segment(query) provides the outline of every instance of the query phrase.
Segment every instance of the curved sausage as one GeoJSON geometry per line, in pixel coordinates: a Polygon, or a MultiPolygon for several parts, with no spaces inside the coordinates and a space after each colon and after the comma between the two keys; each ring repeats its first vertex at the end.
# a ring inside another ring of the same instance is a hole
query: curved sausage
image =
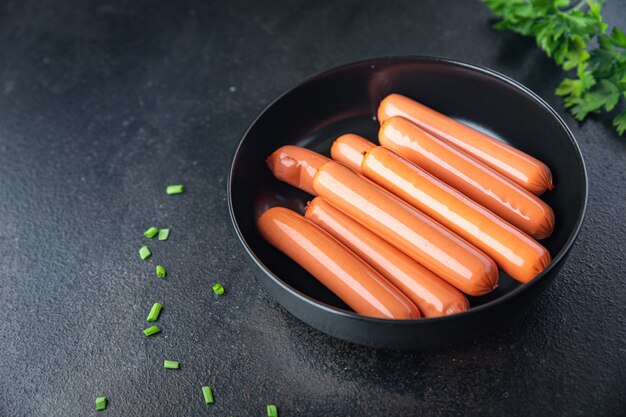
{"type": "Polygon", "coordinates": [[[319,167],[330,160],[330,159],[316,152],[300,147],[290,145],[286,145],[276,150],[266,159],[266,163],[275,177],[310,194],[314,194],[312,183],[313,177],[319,167]]]}
{"type": "Polygon", "coordinates": [[[346,246],[380,273],[405,294],[415,303],[425,317],[435,317],[453,314],[467,310],[469,306],[468,300],[462,293],[366,228],[344,214],[318,196],[309,203],[304,216],[312,221],[330,234],[346,246]]]}
{"type": "Polygon", "coordinates": [[[536,239],[546,238],[552,234],[554,226],[554,212],[545,202],[461,151],[429,134],[402,117],[393,117],[384,122],[379,131],[379,140],[382,146],[387,147],[467,196],[536,239]]]}
{"type": "Polygon", "coordinates": [[[370,266],[327,233],[298,213],[282,207],[275,207],[266,211],[257,221],[257,227],[262,236],[272,245],[292,259],[310,273],[359,314],[371,317],[398,319],[416,318],[420,316],[419,310],[409,299],[370,266]]]}
{"type": "Polygon", "coordinates": [[[501,269],[514,279],[526,283],[543,271],[551,261],[550,253],[540,244],[532,238],[464,195],[388,149],[381,147],[372,147],[361,159],[361,174],[401,198],[461,236],[491,257],[501,269]]]}
{"type": "Polygon", "coordinates": [[[338,209],[375,233],[460,290],[470,295],[481,295],[490,292],[497,286],[498,272],[494,261],[479,250],[438,223],[387,191],[337,161],[330,161],[319,168],[313,180],[313,187],[317,194],[338,209]]]}
{"type": "Polygon", "coordinates": [[[375,146],[373,143],[358,135],[354,134],[345,134],[336,139],[331,146],[331,157],[334,159],[343,163],[357,172],[360,172],[361,168],[361,162],[363,158],[363,154],[375,146]]]}
{"type": "Polygon", "coordinates": [[[401,116],[409,120],[428,132],[453,145],[467,153],[534,194],[539,195],[546,191],[554,188],[550,169],[543,163],[537,159],[507,144],[446,116],[430,108],[399,94],[391,94],[381,101],[378,110],[378,120],[382,123],[392,117],[401,116]]]}

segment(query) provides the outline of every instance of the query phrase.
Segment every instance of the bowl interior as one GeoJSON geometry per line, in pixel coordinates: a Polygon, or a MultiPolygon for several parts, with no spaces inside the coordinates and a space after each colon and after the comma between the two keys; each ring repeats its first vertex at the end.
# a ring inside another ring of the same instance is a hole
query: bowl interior
{"type": "MultiPolygon", "coordinates": [[[[377,143],[378,122],[374,119],[379,101],[389,93],[399,93],[415,99],[435,109],[505,141],[545,162],[552,170],[556,189],[541,196],[554,210],[557,219],[554,235],[542,241],[557,262],[575,234],[581,220],[586,198],[586,179],[583,161],[574,139],[556,113],[527,89],[498,74],[472,66],[442,59],[424,58],[385,58],[351,64],[318,75],[289,91],[269,106],[252,125],[242,140],[233,160],[230,182],[229,197],[234,222],[247,249],[274,277],[293,289],[321,303],[344,310],[350,310],[346,305],[298,265],[265,242],[255,229],[255,221],[264,210],[278,204],[303,213],[306,204],[312,197],[275,179],[265,165],[265,158],[280,146],[288,144],[303,146],[328,155],[333,140],[345,133],[357,133],[377,143]]],[[[472,307],[485,304],[514,291],[521,285],[500,271],[499,288],[488,295],[468,298],[472,307]]]]}

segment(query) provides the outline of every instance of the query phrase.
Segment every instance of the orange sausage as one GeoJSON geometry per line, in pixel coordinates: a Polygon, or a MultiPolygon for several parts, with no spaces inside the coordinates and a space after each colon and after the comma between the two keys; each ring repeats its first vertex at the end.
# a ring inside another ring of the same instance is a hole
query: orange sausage
{"type": "Polygon", "coordinates": [[[360,172],[361,168],[361,162],[363,158],[363,154],[375,146],[373,143],[358,135],[354,134],[345,134],[336,139],[331,146],[331,157],[334,159],[343,163],[357,172],[360,172]]]}
{"type": "Polygon", "coordinates": [[[540,199],[461,151],[429,134],[402,117],[393,117],[384,122],[379,131],[379,140],[382,146],[387,147],[493,212],[505,220],[537,239],[546,238],[552,234],[554,226],[554,214],[552,209],[540,199]]]}
{"type": "Polygon", "coordinates": [[[494,261],[479,250],[441,225],[392,194],[356,173],[344,165],[335,161],[330,161],[319,168],[313,180],[313,187],[317,194],[338,209],[375,233],[460,290],[471,295],[481,295],[489,292],[497,286],[498,272],[494,261]]]}
{"type": "Polygon", "coordinates": [[[309,203],[304,216],[312,221],[330,234],[346,246],[380,273],[405,294],[415,303],[425,317],[434,317],[453,314],[467,310],[469,306],[467,298],[459,291],[369,230],[347,216],[319,197],[317,197],[309,203]]]}
{"type": "MultiPolygon", "coordinates": [[[[368,178],[401,198],[461,236],[491,257],[501,269],[515,279],[525,283],[531,280],[546,268],[552,260],[548,250],[532,238],[456,190],[437,179],[392,151],[383,147],[376,147],[370,142],[372,148],[361,157],[361,173],[368,178]]],[[[343,145],[344,150],[350,145],[345,139],[343,145]]],[[[343,157],[350,154],[345,152],[336,156],[343,157]]],[[[354,152],[364,147],[360,145],[354,152]]]]}
{"type": "Polygon", "coordinates": [[[327,233],[298,213],[282,207],[275,207],[266,211],[257,221],[258,230],[268,242],[304,268],[359,314],[372,317],[395,319],[419,318],[420,314],[416,306],[403,294],[370,266],[327,233]]]}
{"type": "Polygon", "coordinates": [[[390,94],[380,104],[378,110],[378,120],[382,123],[394,116],[401,116],[409,120],[430,133],[462,150],[534,194],[539,195],[546,191],[554,188],[550,169],[543,163],[537,159],[507,144],[446,116],[430,108],[399,94],[390,94]]]}
{"type": "Polygon", "coordinates": [[[276,178],[300,189],[310,194],[314,194],[312,184],[312,180],[319,167],[330,160],[330,159],[316,152],[297,146],[288,145],[280,148],[273,152],[266,160],[268,166],[276,178]]]}

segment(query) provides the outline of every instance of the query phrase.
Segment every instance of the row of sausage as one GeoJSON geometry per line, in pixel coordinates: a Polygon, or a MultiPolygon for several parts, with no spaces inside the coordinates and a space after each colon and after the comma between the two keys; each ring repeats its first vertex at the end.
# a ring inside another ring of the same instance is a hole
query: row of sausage
{"type": "Polygon", "coordinates": [[[280,147],[266,161],[275,177],[314,196],[303,215],[282,207],[268,209],[257,221],[258,230],[267,241],[307,270],[359,314],[372,317],[403,319],[455,314],[470,308],[465,294],[476,296],[486,294],[498,286],[498,267],[518,281],[526,283],[543,271],[551,262],[550,252],[537,241],[552,235],[555,220],[553,210],[537,196],[553,188],[551,172],[545,164],[522,152],[404,96],[393,94],[381,101],[378,112],[380,147],[359,135],[345,134],[333,142],[330,159],[309,149],[293,146],[280,147]]]}

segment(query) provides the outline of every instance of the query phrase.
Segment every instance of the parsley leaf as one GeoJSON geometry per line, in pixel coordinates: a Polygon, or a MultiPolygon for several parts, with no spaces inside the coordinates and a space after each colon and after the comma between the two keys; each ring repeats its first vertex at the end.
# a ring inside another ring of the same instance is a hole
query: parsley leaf
{"type": "Polygon", "coordinates": [[[614,118],[613,123],[613,124],[620,135],[624,133],[626,130],[626,111],[622,111],[618,116],[614,118]]]}
{"type": "MultiPolygon", "coordinates": [[[[626,99],[626,34],[616,26],[609,34],[601,16],[602,0],[587,0],[571,4],[570,0],[482,0],[494,14],[502,18],[493,26],[497,29],[509,30],[524,36],[534,37],[537,45],[565,71],[576,69],[576,78],[565,78],[556,89],[555,93],[564,98],[564,104],[578,121],[583,121],[590,113],[610,112],[616,109],[622,99],[626,99]],[[598,42],[594,48],[594,40],[598,42]]],[[[613,124],[620,135],[626,131],[626,110],[614,118],[613,124]]]]}

